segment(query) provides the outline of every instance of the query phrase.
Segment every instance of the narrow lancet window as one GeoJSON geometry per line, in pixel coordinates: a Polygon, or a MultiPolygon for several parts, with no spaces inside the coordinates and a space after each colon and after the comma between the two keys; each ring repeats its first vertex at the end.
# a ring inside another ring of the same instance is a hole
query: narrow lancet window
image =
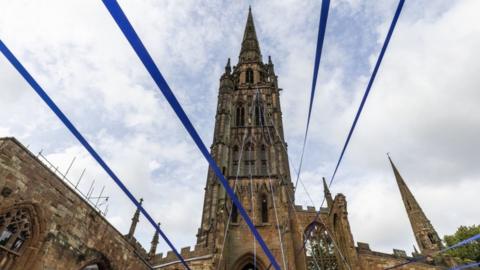
{"type": "Polygon", "coordinates": [[[246,83],[253,83],[254,81],[254,74],[252,69],[250,68],[246,70],[246,83]]]}
{"type": "Polygon", "coordinates": [[[245,112],[244,107],[242,106],[238,106],[236,110],[236,126],[244,126],[245,112]]]}
{"type": "Polygon", "coordinates": [[[264,194],[262,194],[261,199],[261,217],[262,223],[268,223],[269,218],[268,217],[268,203],[267,196],[264,194]]]}

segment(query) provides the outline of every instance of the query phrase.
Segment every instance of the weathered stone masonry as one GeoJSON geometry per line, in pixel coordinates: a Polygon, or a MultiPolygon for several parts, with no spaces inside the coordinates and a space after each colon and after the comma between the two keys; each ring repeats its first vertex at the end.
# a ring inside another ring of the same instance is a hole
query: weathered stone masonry
{"type": "Polygon", "coordinates": [[[9,138],[0,139],[0,215],[14,209],[22,209],[28,217],[30,229],[30,234],[17,253],[5,259],[4,255],[9,252],[0,249],[0,257],[6,261],[0,261],[0,269],[37,270],[79,270],[90,264],[97,264],[105,269],[150,269],[148,265],[142,258],[142,250],[136,250],[133,245],[92,207],[78,195],[15,139],[9,138]]]}

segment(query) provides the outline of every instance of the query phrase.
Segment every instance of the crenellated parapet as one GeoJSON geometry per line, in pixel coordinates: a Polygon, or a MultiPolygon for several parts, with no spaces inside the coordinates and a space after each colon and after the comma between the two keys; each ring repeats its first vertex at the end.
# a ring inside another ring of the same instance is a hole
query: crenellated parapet
{"type": "MultiPolygon", "coordinates": [[[[202,246],[197,245],[193,247],[184,247],[180,249],[180,254],[189,264],[194,262],[201,261],[206,261],[203,264],[211,263],[212,254],[210,249],[206,248],[202,246]]],[[[169,251],[165,254],[161,253],[156,254],[151,260],[151,262],[153,269],[169,269],[172,267],[180,266],[180,263],[177,257],[173,251],[169,251]]]]}

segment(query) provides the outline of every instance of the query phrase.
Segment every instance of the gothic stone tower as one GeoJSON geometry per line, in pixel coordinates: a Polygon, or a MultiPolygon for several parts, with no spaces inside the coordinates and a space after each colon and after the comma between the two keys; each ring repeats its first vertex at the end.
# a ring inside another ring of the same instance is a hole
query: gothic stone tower
{"type": "MultiPolygon", "coordinates": [[[[293,186],[291,182],[283,134],[282,117],[277,80],[270,56],[267,64],[263,62],[252,14],[250,9],[244,34],[238,64],[231,68],[229,59],[220,81],[214,136],[211,152],[254,223],[275,256],[282,268],[296,269],[292,236],[290,232],[292,207],[288,207],[293,200],[293,186]]],[[[254,239],[247,226],[219,184],[213,172],[209,170],[207,180],[201,224],[197,236],[197,245],[211,247],[215,252],[214,264],[220,264],[223,269],[237,269],[249,264],[257,264],[258,269],[265,269],[269,262],[261,249],[254,239]],[[257,259],[253,259],[256,254],[257,259]]]]}

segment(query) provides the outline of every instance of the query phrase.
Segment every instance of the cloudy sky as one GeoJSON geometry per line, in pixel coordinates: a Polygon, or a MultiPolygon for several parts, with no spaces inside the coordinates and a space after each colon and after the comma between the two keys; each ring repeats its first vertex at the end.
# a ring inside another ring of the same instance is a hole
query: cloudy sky
{"type": "MultiPolygon", "coordinates": [[[[419,0],[407,1],[358,126],[331,191],[347,195],[350,221],[355,241],[368,242],[373,249],[388,252],[395,248],[411,251],[414,240],[396,183],[384,153],[390,152],[403,176],[441,236],[453,233],[458,226],[479,224],[480,152],[480,51],[480,2],[476,0],[419,0]]],[[[88,139],[135,195],[145,199],[145,205],[177,247],[193,245],[200,221],[207,164],[152,81],[100,1],[46,1],[0,0],[0,37],[88,139]]],[[[248,9],[251,3],[263,57],[271,55],[279,78],[285,130],[292,164],[298,164],[307,111],[320,6],[320,1],[146,1],[119,1],[121,5],[207,145],[211,144],[219,78],[228,57],[236,64],[248,9]]],[[[397,0],[332,0],[307,151],[301,177],[318,207],[323,195],[321,177],[330,177],[396,7],[397,0]]],[[[127,199],[5,59],[0,56],[0,136],[14,136],[34,152],[43,150],[50,160],[64,170],[75,156],[77,161],[69,175],[75,180],[86,167],[86,174],[80,188],[85,192],[94,178],[96,194],[104,184],[110,197],[108,219],[122,232],[127,232],[134,208],[127,199]]],[[[148,248],[154,230],[142,219],[136,237],[148,248]]],[[[297,204],[312,205],[303,190],[298,189],[297,204]]],[[[158,251],[167,251],[163,242],[158,251]]]]}

